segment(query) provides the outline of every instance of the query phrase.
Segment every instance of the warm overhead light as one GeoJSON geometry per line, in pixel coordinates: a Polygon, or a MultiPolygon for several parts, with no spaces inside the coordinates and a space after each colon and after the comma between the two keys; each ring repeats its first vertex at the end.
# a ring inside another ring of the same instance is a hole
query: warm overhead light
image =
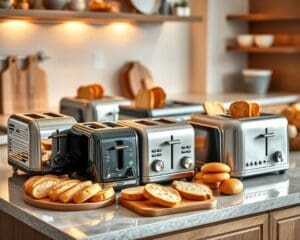
{"type": "Polygon", "coordinates": [[[78,30],[82,29],[85,25],[84,23],[77,21],[71,21],[69,22],[64,23],[62,24],[66,27],[65,28],[72,30],[78,30]]]}
{"type": "Polygon", "coordinates": [[[6,20],[8,21],[4,21],[2,24],[5,26],[3,27],[12,28],[23,28],[28,26],[29,24],[28,22],[21,20],[6,20]]]}
{"type": "Polygon", "coordinates": [[[113,31],[121,33],[126,32],[132,27],[132,24],[125,22],[118,22],[114,23],[111,23],[110,26],[111,27],[113,31]]]}
{"type": "Polygon", "coordinates": [[[10,38],[12,41],[13,39],[14,43],[23,41],[26,39],[30,38],[31,34],[34,30],[34,28],[31,23],[27,22],[28,21],[16,20],[7,20],[9,21],[4,21],[0,23],[0,31],[2,35],[4,35],[8,42],[10,38]]]}

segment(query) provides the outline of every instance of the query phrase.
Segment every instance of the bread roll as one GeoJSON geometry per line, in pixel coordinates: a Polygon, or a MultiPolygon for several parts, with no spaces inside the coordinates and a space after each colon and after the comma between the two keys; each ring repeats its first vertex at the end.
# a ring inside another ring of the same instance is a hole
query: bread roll
{"type": "Polygon", "coordinates": [[[94,195],[94,196],[89,199],[89,201],[94,202],[98,202],[106,200],[112,198],[115,194],[115,193],[114,189],[110,187],[111,188],[105,188],[100,191],[94,195]]]}
{"type": "Polygon", "coordinates": [[[75,193],[73,197],[73,201],[76,203],[82,203],[86,201],[92,197],[96,194],[102,189],[101,186],[97,183],[90,185],[85,188],[75,193]]]}
{"type": "Polygon", "coordinates": [[[221,193],[225,194],[230,195],[238,194],[243,191],[243,184],[240,180],[233,178],[229,179],[228,179],[221,183],[220,188],[219,188],[221,193]]]}
{"type": "Polygon", "coordinates": [[[207,173],[203,174],[202,178],[205,183],[212,183],[221,182],[226,180],[230,178],[230,175],[227,173],[207,173]]]}
{"type": "Polygon", "coordinates": [[[223,103],[218,102],[214,101],[216,102],[205,102],[204,105],[204,109],[207,115],[213,116],[220,115],[225,115],[226,113],[226,111],[223,105],[221,104],[223,103]]]}
{"type": "Polygon", "coordinates": [[[73,187],[79,183],[81,182],[78,180],[66,180],[59,183],[55,186],[49,191],[49,197],[51,201],[57,201],[60,194],[61,194],[69,189],[73,187]]]}
{"type": "Polygon", "coordinates": [[[223,163],[217,162],[211,162],[213,163],[208,163],[202,166],[201,168],[201,172],[206,173],[229,173],[230,171],[230,167],[227,165],[223,163]]]}
{"type": "Polygon", "coordinates": [[[92,185],[92,182],[90,181],[84,181],[86,182],[82,182],[69,189],[60,195],[59,194],[58,200],[63,203],[67,203],[71,201],[72,201],[74,195],[82,190],[87,187],[92,185]]]}
{"type": "Polygon", "coordinates": [[[144,186],[139,186],[137,187],[133,187],[121,190],[121,192],[120,197],[125,200],[136,201],[138,201],[145,200],[144,193],[144,186]]]}
{"type": "Polygon", "coordinates": [[[213,198],[213,195],[211,190],[208,186],[204,184],[187,182],[181,181],[173,181],[172,186],[180,193],[181,197],[182,197],[189,200],[193,200],[204,201],[213,198]]]}
{"type": "Polygon", "coordinates": [[[181,197],[179,193],[174,189],[170,187],[166,187],[158,184],[147,184],[144,189],[144,195],[149,201],[165,207],[175,207],[180,203],[181,199],[181,197]]]}

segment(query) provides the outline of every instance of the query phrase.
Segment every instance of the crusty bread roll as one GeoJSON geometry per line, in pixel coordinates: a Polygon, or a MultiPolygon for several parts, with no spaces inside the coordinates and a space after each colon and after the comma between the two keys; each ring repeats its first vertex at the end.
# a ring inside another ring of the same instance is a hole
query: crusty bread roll
{"type": "Polygon", "coordinates": [[[98,202],[106,200],[112,198],[115,194],[115,192],[113,188],[111,187],[107,188],[105,188],[101,190],[92,197],[89,200],[89,201],[94,202],[98,202]]]}
{"type": "Polygon", "coordinates": [[[78,180],[65,180],[67,181],[63,181],[55,185],[49,192],[49,197],[51,201],[57,201],[60,194],[61,194],[69,189],[73,187],[79,183],[81,182],[78,180]]]}
{"type": "Polygon", "coordinates": [[[71,201],[72,201],[74,195],[79,192],[83,189],[87,187],[92,185],[92,182],[90,181],[85,181],[78,184],[64,192],[60,195],[59,194],[58,200],[63,203],[67,203],[71,201]]]}
{"type": "Polygon", "coordinates": [[[201,172],[206,173],[229,173],[230,171],[230,167],[227,165],[223,163],[217,162],[211,162],[213,163],[208,163],[203,165],[201,168],[201,172]]]}
{"type": "Polygon", "coordinates": [[[258,117],[260,114],[260,105],[256,103],[251,103],[251,117],[258,117]]]}
{"type": "Polygon", "coordinates": [[[225,108],[222,103],[214,101],[215,102],[205,102],[204,105],[203,103],[204,109],[207,115],[211,116],[224,115],[226,114],[226,112],[225,108]]]}
{"type": "Polygon", "coordinates": [[[58,178],[46,178],[38,184],[34,184],[33,183],[34,187],[32,187],[30,193],[33,198],[40,199],[48,197],[50,189],[56,184],[60,181],[59,180],[58,178]]]}
{"type": "Polygon", "coordinates": [[[132,187],[125,189],[121,190],[121,192],[120,197],[125,200],[138,201],[145,200],[144,193],[144,186],[139,186],[137,187],[132,187]]]}
{"type": "Polygon", "coordinates": [[[82,203],[86,201],[92,197],[100,191],[101,191],[102,188],[101,187],[99,184],[100,183],[95,183],[90,186],[88,186],[75,193],[73,197],[73,201],[76,203],[82,203]]]}
{"type": "Polygon", "coordinates": [[[212,183],[221,182],[226,180],[230,178],[230,175],[227,173],[207,173],[203,174],[202,178],[205,183],[212,183]]]}
{"type": "Polygon", "coordinates": [[[204,201],[213,198],[213,195],[211,190],[208,186],[204,184],[187,182],[181,181],[173,181],[172,186],[180,193],[181,197],[182,197],[189,200],[193,200],[204,201]]]}
{"type": "Polygon", "coordinates": [[[251,117],[252,113],[252,111],[251,107],[252,107],[250,103],[246,101],[236,101],[231,104],[229,108],[231,116],[231,117],[236,119],[239,118],[244,118],[251,117]]]}
{"type": "Polygon", "coordinates": [[[166,187],[158,184],[147,184],[144,189],[144,195],[149,201],[165,207],[175,207],[180,203],[181,199],[181,197],[179,193],[174,189],[170,187],[166,187]]]}
{"type": "Polygon", "coordinates": [[[230,195],[238,194],[243,191],[243,184],[240,180],[233,178],[229,179],[228,179],[221,183],[220,188],[219,188],[221,193],[225,194],[230,195]]]}
{"type": "Polygon", "coordinates": [[[29,191],[32,184],[36,181],[42,177],[43,176],[35,176],[31,177],[25,181],[24,185],[23,183],[23,188],[25,192],[25,193],[30,194],[29,191]]]}

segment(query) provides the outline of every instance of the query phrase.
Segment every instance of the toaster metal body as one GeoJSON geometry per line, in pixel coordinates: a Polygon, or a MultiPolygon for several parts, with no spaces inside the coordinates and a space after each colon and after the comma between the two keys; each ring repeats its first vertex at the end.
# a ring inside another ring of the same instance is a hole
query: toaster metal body
{"type": "Polygon", "coordinates": [[[161,108],[149,109],[140,109],[133,107],[135,106],[127,105],[128,106],[121,105],[120,108],[120,119],[124,120],[128,119],[143,118],[159,118],[164,117],[174,119],[180,121],[184,120],[188,120],[189,116],[194,113],[198,113],[203,112],[203,106],[200,104],[193,103],[180,101],[175,101],[169,100],[171,101],[167,101],[165,107],[161,108]]]}
{"type": "Polygon", "coordinates": [[[288,138],[287,133],[287,121],[283,116],[268,114],[263,114],[259,117],[236,119],[231,119],[228,115],[220,116],[210,116],[203,114],[193,114],[188,122],[192,124],[195,130],[196,160],[197,167],[208,162],[222,162],[228,164],[231,168],[231,175],[237,177],[245,177],[277,171],[284,172],[289,166],[288,138]]]}
{"type": "Polygon", "coordinates": [[[125,98],[116,96],[105,96],[104,98],[100,99],[91,100],[75,98],[67,97],[63,98],[60,102],[60,112],[67,115],[74,117],[78,122],[101,121],[115,121],[119,119],[119,105],[130,105],[131,101],[125,98]]]}
{"type": "Polygon", "coordinates": [[[54,172],[62,172],[65,166],[58,162],[52,159],[52,152],[57,150],[50,146],[50,150],[45,151],[42,146],[42,141],[49,138],[54,132],[69,129],[77,122],[71,117],[55,113],[48,112],[46,113],[38,113],[16,114],[10,116],[8,120],[8,163],[16,170],[20,169],[28,173],[35,174],[40,174],[54,172]],[[46,159],[42,156],[46,154],[46,159]]]}
{"type": "Polygon", "coordinates": [[[124,120],[119,122],[135,129],[137,131],[139,139],[140,165],[140,174],[142,183],[158,182],[169,181],[174,179],[187,178],[194,176],[194,130],[191,125],[185,122],[180,122],[175,120],[163,118],[157,119],[146,119],[124,120]]]}
{"type": "Polygon", "coordinates": [[[68,163],[68,172],[100,183],[106,186],[111,186],[117,189],[130,186],[135,186],[139,184],[139,164],[137,134],[133,129],[115,122],[88,122],[75,124],[71,129],[53,136],[55,142],[59,144],[59,151],[52,154],[68,163]]]}

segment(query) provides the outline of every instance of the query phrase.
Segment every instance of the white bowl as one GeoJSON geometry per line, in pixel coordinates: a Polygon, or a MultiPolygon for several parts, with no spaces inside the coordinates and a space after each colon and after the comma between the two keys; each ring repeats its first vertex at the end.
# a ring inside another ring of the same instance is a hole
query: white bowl
{"type": "Polygon", "coordinates": [[[272,46],[274,42],[274,36],[272,35],[256,35],[254,38],[255,44],[259,47],[263,48],[267,48],[272,46]]]}
{"type": "Polygon", "coordinates": [[[265,94],[268,90],[270,84],[272,72],[271,70],[266,70],[250,69],[246,69],[242,71],[244,82],[248,91],[249,92],[259,94],[265,94]]]}
{"type": "Polygon", "coordinates": [[[245,34],[243,35],[238,35],[237,37],[237,41],[239,45],[239,46],[244,47],[249,47],[253,45],[254,38],[253,35],[245,34]]]}

